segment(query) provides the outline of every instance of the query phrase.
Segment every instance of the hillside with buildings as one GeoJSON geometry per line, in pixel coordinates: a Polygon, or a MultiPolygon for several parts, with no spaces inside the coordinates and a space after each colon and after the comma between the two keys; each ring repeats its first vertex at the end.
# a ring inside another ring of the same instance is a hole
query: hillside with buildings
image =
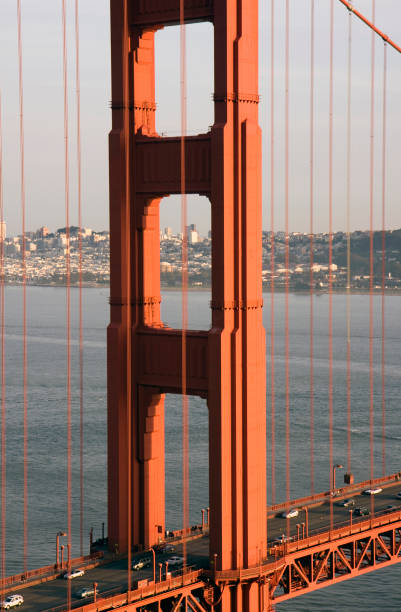
{"type": "MultiPolygon", "coordinates": [[[[46,227],[25,234],[25,240],[20,236],[6,236],[6,225],[0,226],[0,236],[4,250],[4,278],[8,284],[20,284],[23,279],[22,251],[25,246],[26,281],[30,284],[43,285],[63,285],[66,281],[66,257],[69,241],[71,284],[79,282],[80,260],[82,255],[82,280],[85,285],[107,285],[110,280],[109,258],[110,240],[108,231],[97,232],[87,228],[69,227],[69,238],[64,227],[52,232],[46,227]]],[[[276,290],[284,289],[288,280],[290,290],[306,291],[312,288],[319,291],[327,290],[329,282],[329,235],[325,233],[314,234],[292,233],[288,236],[289,263],[287,271],[286,264],[287,237],[283,232],[263,232],[262,239],[263,252],[262,269],[263,288],[268,291],[273,284],[276,290]]],[[[332,253],[331,276],[334,290],[346,290],[349,275],[351,289],[357,291],[370,289],[370,253],[371,237],[368,231],[356,231],[348,235],[340,231],[332,235],[332,253]],[[350,249],[350,270],[348,276],[348,241],[350,249]]],[[[384,282],[386,290],[401,290],[401,230],[389,230],[383,235],[381,231],[373,234],[373,260],[374,272],[373,285],[376,290],[381,290],[384,270],[384,282]]],[[[198,288],[211,287],[211,254],[212,242],[211,233],[206,237],[200,235],[194,224],[187,226],[188,264],[189,287],[198,288]]],[[[174,234],[171,228],[165,228],[160,234],[160,259],[161,281],[163,287],[177,287],[181,286],[182,264],[182,234],[174,234]]]]}

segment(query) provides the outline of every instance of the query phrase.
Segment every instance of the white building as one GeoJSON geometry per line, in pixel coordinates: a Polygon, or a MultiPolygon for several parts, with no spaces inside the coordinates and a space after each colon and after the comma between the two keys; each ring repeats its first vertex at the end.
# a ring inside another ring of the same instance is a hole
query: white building
{"type": "Polygon", "coordinates": [[[194,244],[199,242],[199,235],[197,231],[195,230],[189,230],[187,234],[187,239],[189,244],[194,244]]]}

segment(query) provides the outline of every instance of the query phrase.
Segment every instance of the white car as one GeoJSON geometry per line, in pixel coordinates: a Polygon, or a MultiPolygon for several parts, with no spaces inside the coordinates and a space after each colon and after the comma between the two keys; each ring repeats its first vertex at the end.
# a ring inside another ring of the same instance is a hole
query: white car
{"type": "Polygon", "coordinates": [[[183,564],[183,557],[179,556],[171,556],[167,561],[168,565],[171,566],[175,566],[183,564]]]}
{"type": "Polygon", "coordinates": [[[383,489],[379,487],[371,489],[368,489],[363,491],[363,494],[368,495],[375,495],[381,492],[382,492],[383,489]]]}
{"type": "Polygon", "coordinates": [[[283,518],[294,518],[298,516],[300,510],[292,508],[294,509],[289,509],[289,510],[282,513],[281,516],[283,518]]]}
{"type": "Polygon", "coordinates": [[[8,609],[14,607],[19,606],[23,604],[24,600],[23,596],[19,594],[12,594],[14,595],[9,595],[1,604],[1,608],[8,609]]]}
{"type": "MultiPolygon", "coordinates": [[[[81,589],[76,593],[77,597],[84,598],[86,598],[94,595],[95,591],[94,586],[92,585],[90,586],[88,586],[81,589]]],[[[96,594],[98,593],[98,589],[96,586],[96,594]]]]}
{"type": "Polygon", "coordinates": [[[68,579],[68,580],[83,576],[85,572],[84,571],[83,569],[75,569],[68,572],[67,572],[63,575],[64,579],[68,579]]]}
{"type": "Polygon", "coordinates": [[[152,565],[151,559],[149,558],[141,558],[136,560],[135,560],[132,565],[132,569],[135,571],[141,570],[141,569],[149,567],[152,565]]]}

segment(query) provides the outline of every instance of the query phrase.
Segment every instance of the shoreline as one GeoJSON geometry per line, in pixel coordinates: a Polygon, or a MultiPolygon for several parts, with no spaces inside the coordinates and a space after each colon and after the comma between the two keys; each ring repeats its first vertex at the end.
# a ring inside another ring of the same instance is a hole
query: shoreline
{"type": "MultiPolygon", "coordinates": [[[[31,287],[56,288],[65,289],[67,285],[56,283],[27,283],[26,286],[31,287]]],[[[110,285],[105,283],[87,282],[82,284],[82,288],[97,288],[109,289],[110,285]]],[[[349,295],[370,295],[370,290],[366,289],[350,288],[349,295]]],[[[311,295],[310,290],[289,288],[289,294],[306,295],[311,295]]],[[[168,286],[161,286],[161,292],[181,292],[182,288],[179,286],[174,287],[168,286]]],[[[188,292],[211,292],[211,287],[188,287],[188,292]]],[[[384,295],[401,296],[401,286],[400,289],[385,289],[384,295]]],[[[332,288],[332,295],[348,295],[348,291],[344,288],[332,288]]],[[[312,294],[318,297],[329,294],[328,290],[313,290],[312,294]]],[[[23,287],[22,283],[14,282],[10,283],[6,282],[5,287],[23,287]]],[[[285,294],[285,288],[275,288],[274,294],[285,294]]],[[[377,289],[373,291],[373,296],[382,296],[382,289],[377,289]]],[[[263,287],[262,294],[267,295],[272,294],[271,290],[263,287]]],[[[70,288],[79,289],[80,285],[77,283],[71,283],[70,288]]]]}

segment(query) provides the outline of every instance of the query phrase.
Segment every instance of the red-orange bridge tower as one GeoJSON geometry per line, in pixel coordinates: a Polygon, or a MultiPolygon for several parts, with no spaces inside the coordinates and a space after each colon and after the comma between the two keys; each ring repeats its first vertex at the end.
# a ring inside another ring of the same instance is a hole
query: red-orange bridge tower
{"type": "MultiPolygon", "coordinates": [[[[212,326],[208,332],[187,330],[187,393],[207,398],[209,413],[210,551],[220,570],[254,566],[266,554],[266,473],[265,334],[262,324],[261,258],[261,135],[258,123],[258,0],[185,0],[185,22],[209,20],[214,24],[215,91],[214,95],[215,123],[209,133],[185,138],[186,192],[205,195],[210,199],[212,224],[212,326]]],[[[108,332],[109,506],[109,541],[123,553],[129,542],[146,548],[157,542],[160,531],[164,532],[164,393],[181,393],[181,330],[165,329],[160,318],[160,274],[159,207],[162,197],[181,192],[181,138],[162,138],[155,131],[155,84],[154,39],[156,29],[181,22],[179,0],[111,0],[112,61],[112,107],[113,123],[110,140],[111,322],[108,332]]],[[[257,609],[257,584],[242,587],[225,610],[257,609]]]]}

